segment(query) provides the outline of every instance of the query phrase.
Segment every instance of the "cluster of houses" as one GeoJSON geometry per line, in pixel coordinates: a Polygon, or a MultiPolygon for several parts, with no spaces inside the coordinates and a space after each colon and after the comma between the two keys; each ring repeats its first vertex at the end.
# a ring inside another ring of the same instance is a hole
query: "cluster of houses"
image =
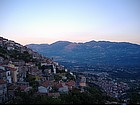
{"type": "Polygon", "coordinates": [[[0,49],[4,49],[7,51],[12,51],[16,50],[22,54],[25,52],[29,52],[27,53],[32,56],[32,57],[35,61],[26,62],[23,60],[16,59],[12,58],[9,56],[5,56],[0,51],[0,103],[5,103],[11,100],[15,95],[15,91],[19,90],[24,92],[28,92],[34,88],[30,83],[29,77],[32,77],[32,80],[37,82],[38,84],[36,88],[37,89],[36,94],[41,94],[49,96],[57,97],[61,94],[68,94],[70,90],[71,90],[76,87],[76,83],[74,80],[70,80],[66,77],[65,73],[61,74],[57,73],[57,70],[61,71],[61,70],[65,71],[65,68],[57,63],[48,58],[45,57],[32,50],[13,41],[0,37],[0,49]],[[57,75],[62,78],[56,81],[55,76],[56,75],[57,75]]]}
{"type": "Polygon", "coordinates": [[[106,92],[107,94],[108,95],[115,98],[119,98],[121,96],[126,94],[126,92],[129,88],[128,84],[123,82],[120,82],[116,80],[111,78],[108,73],[104,72],[100,73],[93,73],[95,74],[89,77],[88,76],[88,80],[89,82],[98,86],[106,92]]]}

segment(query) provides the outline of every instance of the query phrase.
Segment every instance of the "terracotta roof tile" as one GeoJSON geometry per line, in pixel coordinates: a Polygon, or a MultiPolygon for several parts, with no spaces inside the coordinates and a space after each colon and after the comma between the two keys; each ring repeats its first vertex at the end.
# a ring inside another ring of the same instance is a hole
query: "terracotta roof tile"
{"type": "Polygon", "coordinates": [[[24,85],[20,85],[22,86],[19,86],[20,90],[24,91],[28,86],[24,85]]]}
{"type": "Polygon", "coordinates": [[[68,86],[75,86],[76,84],[76,82],[74,81],[70,81],[65,84],[68,86]]]}
{"type": "Polygon", "coordinates": [[[50,82],[49,81],[45,81],[42,85],[42,86],[46,87],[50,86],[50,82]]]}
{"type": "Polygon", "coordinates": [[[59,83],[55,86],[59,89],[60,88],[64,88],[63,87],[62,83],[59,83]]]}

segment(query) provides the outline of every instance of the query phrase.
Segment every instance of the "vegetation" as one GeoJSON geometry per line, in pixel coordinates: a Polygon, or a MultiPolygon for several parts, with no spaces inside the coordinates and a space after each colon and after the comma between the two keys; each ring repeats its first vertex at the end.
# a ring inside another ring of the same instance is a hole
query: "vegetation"
{"type": "Polygon", "coordinates": [[[13,58],[21,60],[24,60],[25,62],[29,62],[33,61],[33,59],[31,55],[26,51],[22,53],[16,50],[14,50],[10,52],[10,56],[13,58]]]}
{"type": "Polygon", "coordinates": [[[4,59],[8,59],[9,58],[8,51],[5,49],[1,47],[0,48],[0,56],[4,58],[4,59]]]}
{"type": "Polygon", "coordinates": [[[35,92],[39,89],[36,88],[40,85],[39,84],[36,80],[35,76],[33,76],[27,73],[26,80],[28,83],[29,81],[29,85],[33,88],[34,93],[35,92]]]}
{"type": "Polygon", "coordinates": [[[82,92],[80,90],[76,88],[71,91],[68,95],[66,94],[62,94],[58,97],[57,98],[51,97],[49,97],[46,95],[37,94],[34,90],[30,91],[26,93],[19,90],[18,89],[15,93],[15,97],[10,104],[26,104],[45,105],[57,105],[55,104],[62,105],[103,105],[107,103],[107,101],[111,102],[115,102],[116,101],[112,98],[104,94],[99,90],[91,87],[88,87],[88,91],[87,88],[84,93],[80,93],[82,92]],[[90,94],[89,92],[90,90],[90,94]]]}

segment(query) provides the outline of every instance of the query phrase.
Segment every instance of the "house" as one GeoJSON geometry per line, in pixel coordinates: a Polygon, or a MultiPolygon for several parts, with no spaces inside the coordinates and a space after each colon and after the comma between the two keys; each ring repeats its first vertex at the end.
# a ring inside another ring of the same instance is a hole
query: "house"
{"type": "Polygon", "coordinates": [[[0,64],[2,64],[4,62],[4,58],[2,57],[0,57],[0,64]]]}
{"type": "Polygon", "coordinates": [[[3,63],[4,65],[8,65],[9,61],[8,59],[4,59],[3,63]]]}
{"type": "Polygon", "coordinates": [[[25,46],[21,46],[20,49],[20,51],[21,53],[28,52],[26,47],[25,46]]]}
{"type": "Polygon", "coordinates": [[[17,82],[18,68],[19,67],[14,67],[16,66],[11,63],[13,62],[9,62],[8,66],[7,66],[10,70],[11,72],[12,82],[15,83],[17,82]]]}
{"type": "Polygon", "coordinates": [[[0,37],[0,46],[3,47],[3,39],[4,38],[0,37]]]}
{"type": "Polygon", "coordinates": [[[17,86],[22,86],[23,85],[29,87],[29,82],[17,82],[17,86]]]}
{"type": "Polygon", "coordinates": [[[42,71],[37,68],[39,67],[35,66],[29,66],[28,69],[29,74],[37,76],[35,75],[39,76],[42,76],[42,71]]]}
{"type": "Polygon", "coordinates": [[[21,48],[23,46],[21,44],[17,43],[15,43],[15,47],[17,48],[21,48]]]}
{"type": "MultiPolygon", "coordinates": [[[[14,83],[12,82],[16,83],[17,81],[17,69],[6,65],[0,67],[1,71],[3,71],[1,70],[5,71],[5,76],[8,83],[14,83]]],[[[3,79],[4,77],[4,71],[3,73],[3,79]]]]}
{"type": "Polygon", "coordinates": [[[7,66],[3,65],[1,65],[0,68],[0,72],[1,74],[0,75],[1,79],[5,79],[8,83],[12,83],[11,71],[10,70],[7,66]]]}
{"type": "Polygon", "coordinates": [[[42,76],[42,71],[38,69],[39,70],[33,70],[31,73],[31,75],[35,76],[36,80],[36,81],[40,81],[42,76]]]}
{"type": "Polygon", "coordinates": [[[76,82],[72,80],[67,82],[66,83],[67,87],[68,85],[69,90],[71,90],[76,87],[76,82]]]}
{"type": "Polygon", "coordinates": [[[62,76],[62,80],[65,81],[67,80],[67,77],[66,76],[62,76]]]}
{"type": "Polygon", "coordinates": [[[52,73],[56,74],[56,68],[53,64],[41,63],[41,66],[44,73],[48,74],[52,73]]]}
{"type": "Polygon", "coordinates": [[[13,84],[9,84],[11,85],[8,85],[7,89],[8,91],[9,100],[13,98],[14,96],[15,91],[17,87],[17,86],[13,84]]]}
{"type": "Polygon", "coordinates": [[[50,81],[44,81],[42,84],[42,86],[46,87],[46,88],[50,86],[51,86],[51,85],[50,81]]]}
{"type": "Polygon", "coordinates": [[[15,42],[10,40],[9,40],[5,42],[4,45],[7,49],[8,50],[14,50],[16,48],[14,46],[15,42]]]}
{"type": "Polygon", "coordinates": [[[3,38],[3,46],[4,46],[8,43],[8,39],[3,38]]]}
{"type": "Polygon", "coordinates": [[[19,88],[19,89],[24,92],[28,92],[33,89],[32,88],[32,87],[25,85],[21,85],[17,87],[19,88]]]}
{"type": "Polygon", "coordinates": [[[20,91],[27,92],[31,90],[33,88],[29,86],[29,82],[17,82],[16,85],[16,89],[19,89],[20,91]]]}
{"type": "Polygon", "coordinates": [[[55,79],[54,74],[50,74],[45,77],[50,81],[54,81],[55,79]]]}
{"type": "Polygon", "coordinates": [[[13,60],[12,63],[13,65],[18,66],[24,66],[25,65],[25,61],[21,60],[13,60]]]}
{"type": "Polygon", "coordinates": [[[48,92],[47,88],[43,86],[39,86],[38,89],[38,93],[43,94],[47,94],[48,92]]]}
{"type": "Polygon", "coordinates": [[[57,69],[61,71],[61,70],[65,70],[64,66],[60,65],[56,67],[58,68],[57,69]]]}
{"type": "Polygon", "coordinates": [[[82,87],[86,87],[86,77],[85,76],[81,76],[80,85],[82,87]]]}
{"type": "Polygon", "coordinates": [[[0,103],[3,103],[8,100],[7,93],[7,82],[2,79],[0,79],[0,103]]]}
{"type": "Polygon", "coordinates": [[[0,69],[0,79],[6,80],[6,71],[2,69],[0,69]]]}
{"type": "Polygon", "coordinates": [[[25,64],[27,65],[25,66],[31,67],[35,66],[35,63],[31,62],[29,62],[25,64]]]}
{"type": "Polygon", "coordinates": [[[58,89],[59,93],[64,93],[68,94],[69,90],[67,85],[65,83],[61,82],[56,84],[55,85],[54,87],[58,89]]]}
{"type": "Polygon", "coordinates": [[[7,46],[7,50],[10,50],[8,51],[13,50],[16,48],[12,46],[7,46]]]}
{"type": "Polygon", "coordinates": [[[41,85],[46,88],[47,88],[48,92],[50,90],[52,90],[52,86],[51,82],[47,80],[48,81],[44,81],[41,85]]]}
{"type": "Polygon", "coordinates": [[[24,81],[26,77],[28,69],[26,66],[19,66],[18,69],[18,81],[24,81]]]}
{"type": "Polygon", "coordinates": [[[64,93],[68,94],[69,91],[68,86],[64,85],[62,87],[57,90],[61,93],[64,93]]]}
{"type": "Polygon", "coordinates": [[[8,83],[12,83],[11,71],[10,70],[8,67],[5,67],[6,73],[6,78],[8,83]]]}
{"type": "Polygon", "coordinates": [[[17,69],[15,68],[9,67],[9,68],[11,72],[11,74],[12,82],[15,83],[17,82],[17,69]]]}
{"type": "Polygon", "coordinates": [[[9,40],[6,45],[8,51],[9,50],[10,51],[11,50],[15,50],[15,42],[10,40],[9,40]]]}
{"type": "Polygon", "coordinates": [[[64,93],[68,94],[69,90],[68,86],[63,82],[61,80],[58,84],[58,82],[54,82],[53,85],[54,88],[60,93],[64,93]]]}

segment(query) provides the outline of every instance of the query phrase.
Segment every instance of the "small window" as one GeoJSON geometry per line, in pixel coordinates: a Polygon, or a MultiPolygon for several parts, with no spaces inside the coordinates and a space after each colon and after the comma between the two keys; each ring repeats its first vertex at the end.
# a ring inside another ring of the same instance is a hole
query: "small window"
{"type": "Polygon", "coordinates": [[[8,76],[10,76],[10,72],[8,72],[8,76]]]}

